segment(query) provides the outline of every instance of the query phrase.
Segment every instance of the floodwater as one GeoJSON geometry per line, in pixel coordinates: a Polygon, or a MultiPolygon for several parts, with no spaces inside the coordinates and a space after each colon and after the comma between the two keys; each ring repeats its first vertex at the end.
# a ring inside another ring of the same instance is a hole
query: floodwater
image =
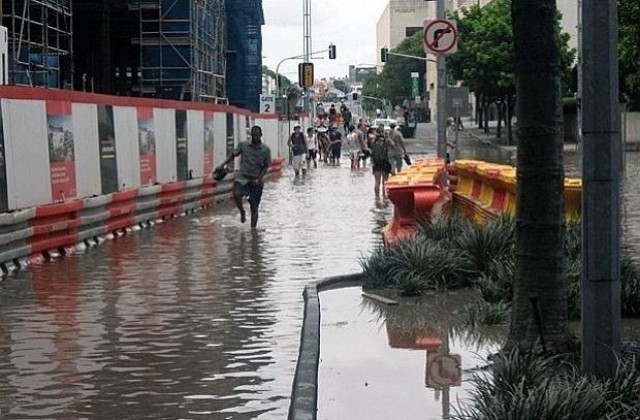
{"type": "MultiPolygon", "coordinates": [[[[344,160],[341,168],[321,167],[296,181],[290,170],[266,185],[258,231],[240,224],[238,213],[229,203],[108,241],[97,248],[20,272],[0,282],[0,419],[70,419],[235,419],[286,419],[303,317],[302,288],[311,281],[360,271],[358,261],[380,243],[380,231],[392,212],[389,203],[376,203],[373,198],[373,179],[369,169],[353,172],[344,160]]],[[[380,374],[399,363],[416,369],[414,380],[430,408],[438,398],[455,398],[457,389],[447,393],[424,388],[426,351],[392,350],[394,360],[380,362],[380,374]]],[[[634,169],[627,165],[626,219],[638,225],[638,195],[632,188],[638,184],[638,155],[628,154],[634,169]]],[[[373,307],[364,306],[359,294],[341,302],[353,311],[363,311],[367,326],[384,335],[383,318],[373,307]]],[[[475,366],[465,338],[447,334],[450,351],[461,353],[464,368],[475,366]]],[[[433,141],[417,141],[411,147],[415,154],[433,153],[433,141]]],[[[482,146],[467,148],[472,156],[482,158],[482,146]]],[[[487,147],[486,152],[496,156],[496,149],[487,147]]],[[[379,367],[370,357],[371,369],[379,367]]],[[[328,305],[322,315],[331,316],[328,305]]]]}
{"type": "Polygon", "coordinates": [[[398,306],[388,306],[361,296],[361,287],[324,292],[320,294],[322,316],[318,416],[319,420],[363,419],[384,420],[399,418],[406,420],[432,420],[449,418],[459,404],[463,404],[473,387],[472,378],[487,364],[486,360],[489,355],[498,351],[505,338],[505,328],[498,328],[472,331],[463,327],[459,314],[461,309],[475,300],[472,293],[466,291],[402,300],[398,306]]]}
{"type": "Polygon", "coordinates": [[[310,281],[359,271],[358,258],[369,253],[380,240],[380,231],[391,211],[388,203],[376,204],[373,197],[373,178],[369,169],[353,172],[344,160],[342,168],[320,167],[303,179],[295,180],[289,168],[281,178],[266,184],[258,231],[240,224],[237,210],[227,204],[108,241],[82,255],[75,255],[23,271],[0,282],[0,419],[271,419],[286,419],[297,357],[303,313],[302,289],[310,281]]]}

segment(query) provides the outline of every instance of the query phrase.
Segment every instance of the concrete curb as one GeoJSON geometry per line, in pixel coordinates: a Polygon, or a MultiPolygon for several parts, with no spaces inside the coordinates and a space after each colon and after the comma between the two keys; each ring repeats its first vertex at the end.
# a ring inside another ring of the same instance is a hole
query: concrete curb
{"type": "Polygon", "coordinates": [[[349,287],[361,286],[364,275],[361,273],[357,274],[333,277],[308,284],[303,293],[305,302],[304,313],[299,352],[292,389],[291,400],[288,416],[288,420],[317,420],[318,375],[320,348],[320,324],[321,320],[320,313],[319,292],[349,287]]]}

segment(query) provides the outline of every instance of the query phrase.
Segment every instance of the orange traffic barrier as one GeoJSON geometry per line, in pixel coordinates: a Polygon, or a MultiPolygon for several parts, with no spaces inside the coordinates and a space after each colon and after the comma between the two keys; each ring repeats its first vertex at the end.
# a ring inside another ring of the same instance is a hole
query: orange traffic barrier
{"type": "Polygon", "coordinates": [[[394,206],[393,217],[384,230],[383,235],[385,244],[391,246],[403,239],[414,235],[419,221],[423,219],[431,220],[434,205],[440,200],[443,194],[443,186],[446,173],[445,165],[443,159],[422,159],[416,161],[404,171],[390,178],[386,185],[387,194],[394,206]]]}
{"type": "MultiPolygon", "coordinates": [[[[511,166],[471,160],[457,160],[453,165],[458,176],[458,186],[454,194],[454,207],[461,211],[469,218],[479,223],[483,223],[499,215],[505,214],[515,218],[516,212],[516,191],[517,183],[516,168],[511,166]]],[[[581,210],[581,203],[582,183],[580,179],[568,178],[565,181],[565,212],[567,221],[576,221],[580,218],[581,210]]]]}

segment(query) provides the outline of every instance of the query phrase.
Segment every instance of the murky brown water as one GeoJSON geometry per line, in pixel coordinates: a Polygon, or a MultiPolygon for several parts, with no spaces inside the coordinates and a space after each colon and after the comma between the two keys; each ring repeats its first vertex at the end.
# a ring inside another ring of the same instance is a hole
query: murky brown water
{"type": "MultiPolygon", "coordinates": [[[[320,168],[305,179],[295,181],[289,171],[265,188],[259,229],[255,232],[238,222],[238,214],[229,204],[109,241],[84,255],[77,255],[27,270],[0,282],[0,419],[286,419],[303,312],[302,288],[312,280],[359,271],[358,259],[380,242],[380,230],[391,213],[390,207],[376,205],[373,199],[371,171],[350,172],[345,161],[342,168],[320,168]]],[[[627,156],[635,165],[627,165],[628,191],[625,207],[626,219],[638,226],[637,186],[639,154],[627,156]]],[[[415,152],[433,152],[433,143],[428,142],[413,146],[415,152]]],[[[477,147],[468,150],[481,158],[477,147]]]]}
{"type": "Polygon", "coordinates": [[[264,194],[259,229],[255,232],[240,223],[237,211],[227,205],[109,241],[83,255],[77,255],[31,269],[0,282],[0,419],[286,419],[303,315],[302,288],[312,280],[359,271],[358,258],[368,253],[379,240],[379,231],[391,211],[390,207],[377,207],[373,198],[373,178],[369,171],[352,172],[347,168],[320,168],[305,179],[295,181],[288,170],[282,178],[268,184],[264,194]]]}
{"type": "Polygon", "coordinates": [[[504,340],[506,328],[499,328],[471,331],[463,326],[459,312],[464,306],[478,298],[471,291],[463,291],[418,298],[402,299],[400,305],[388,306],[362,297],[360,287],[324,292],[320,294],[322,318],[318,416],[319,420],[361,419],[380,420],[396,419],[417,420],[448,419],[457,406],[469,398],[469,391],[473,389],[472,379],[479,368],[486,365],[487,356],[498,351],[504,340]],[[448,363],[451,359],[460,364],[460,377],[448,363]]]}

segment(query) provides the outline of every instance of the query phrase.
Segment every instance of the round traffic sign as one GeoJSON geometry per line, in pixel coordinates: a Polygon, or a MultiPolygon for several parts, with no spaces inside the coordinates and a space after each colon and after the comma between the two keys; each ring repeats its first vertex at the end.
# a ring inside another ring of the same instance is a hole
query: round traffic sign
{"type": "Polygon", "coordinates": [[[429,358],[427,368],[428,382],[433,385],[442,387],[447,386],[454,386],[460,383],[461,377],[461,359],[459,355],[445,354],[436,354],[429,358]]]}
{"type": "Polygon", "coordinates": [[[435,54],[445,54],[453,51],[457,45],[458,33],[455,21],[439,19],[428,22],[425,26],[423,33],[423,39],[426,51],[435,54]]]}

